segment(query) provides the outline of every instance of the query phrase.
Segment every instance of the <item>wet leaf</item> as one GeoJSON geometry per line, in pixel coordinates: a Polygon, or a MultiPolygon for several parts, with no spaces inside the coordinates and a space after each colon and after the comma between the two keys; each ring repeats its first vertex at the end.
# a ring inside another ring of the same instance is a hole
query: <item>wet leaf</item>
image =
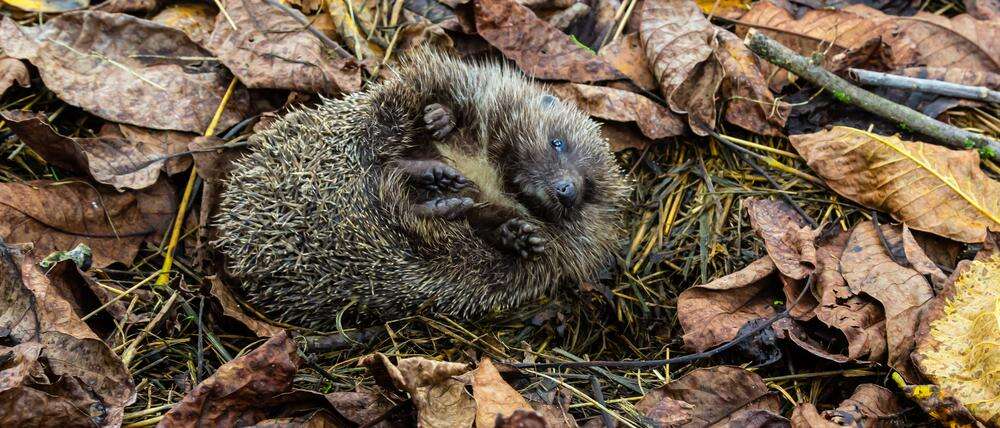
{"type": "Polygon", "coordinates": [[[104,267],[115,262],[121,262],[129,266],[143,240],[151,236],[158,241],[174,216],[177,202],[175,192],[164,180],[144,190],[121,193],[77,181],[56,182],[37,181],[25,183],[0,183],[0,237],[8,242],[32,242],[36,251],[41,254],[73,249],[77,244],[84,243],[92,249],[94,267],[104,267]]]}
{"type": "Polygon", "coordinates": [[[501,378],[499,373],[489,358],[481,360],[477,368],[472,373],[473,396],[476,404],[476,428],[493,428],[498,417],[503,418],[511,417],[517,411],[532,411],[531,407],[521,395],[501,378]]]}
{"type": "Polygon", "coordinates": [[[741,327],[749,321],[757,318],[768,317],[774,314],[772,292],[778,288],[769,278],[776,269],[772,260],[768,256],[753,262],[741,270],[704,285],[695,285],[681,293],[677,302],[677,317],[684,331],[683,339],[686,348],[700,352],[733,339],[741,327]]]}
{"type": "Polygon", "coordinates": [[[374,370],[384,373],[395,387],[409,393],[417,412],[418,426],[430,428],[439,427],[464,427],[471,426],[476,416],[476,402],[470,397],[465,388],[470,380],[468,375],[469,369],[467,364],[436,361],[418,357],[400,359],[398,365],[393,365],[386,356],[379,352],[362,362],[374,370]]]}
{"type": "Polygon", "coordinates": [[[66,12],[74,10],[83,9],[89,6],[89,0],[4,0],[2,2],[25,11],[32,12],[53,13],[66,12]]]}
{"type": "MultiPolygon", "coordinates": [[[[223,69],[202,60],[210,55],[189,40],[183,32],[129,15],[90,11],[80,11],[61,15],[48,21],[42,27],[20,27],[7,17],[0,25],[0,46],[8,55],[27,60],[37,67],[46,86],[61,99],[107,120],[151,128],[202,133],[216,112],[230,79],[223,69]]],[[[220,120],[219,127],[223,128],[233,125],[247,114],[249,99],[246,91],[239,89],[234,94],[220,120]]]]}
{"type": "Polygon", "coordinates": [[[258,319],[247,313],[241,308],[236,298],[225,284],[217,276],[205,277],[211,285],[210,291],[212,295],[220,304],[223,310],[224,315],[237,321],[253,332],[259,337],[274,337],[283,330],[282,328],[258,319]]]}
{"type": "Polygon", "coordinates": [[[657,84],[651,72],[637,33],[630,33],[601,48],[599,55],[610,64],[630,79],[636,85],[643,89],[651,91],[657,89],[657,84]]]}
{"type": "Polygon", "coordinates": [[[989,178],[979,168],[979,155],[973,151],[958,151],[923,143],[906,141],[845,127],[835,127],[830,130],[812,134],[791,136],[790,140],[812,169],[822,177],[830,188],[847,198],[868,207],[888,212],[913,229],[929,232],[964,242],[983,242],[987,228],[1000,229],[1000,183],[989,178]]]}
{"type": "Polygon", "coordinates": [[[199,3],[179,3],[168,6],[154,16],[151,20],[156,22],[184,32],[194,42],[203,46],[214,28],[214,23],[217,9],[207,4],[199,3]]]}
{"type": "Polygon", "coordinates": [[[562,80],[581,83],[621,79],[625,77],[600,57],[575,42],[563,32],[537,17],[531,10],[513,0],[476,0],[475,5],[475,17],[478,33],[507,57],[515,61],[520,69],[530,76],[541,79],[562,80]]]}
{"type": "Polygon", "coordinates": [[[881,236],[870,222],[864,222],[857,225],[852,232],[841,260],[841,270],[848,285],[853,294],[867,294],[880,302],[885,311],[888,364],[911,382],[920,378],[909,358],[914,346],[914,338],[924,304],[934,296],[932,286],[914,269],[897,264],[886,250],[882,238],[891,246],[902,246],[901,230],[887,225],[881,226],[881,236]]]}
{"type": "MultiPolygon", "coordinates": [[[[73,138],[60,135],[45,119],[43,115],[19,111],[2,111],[0,116],[9,122],[11,129],[33,150],[53,165],[71,171],[91,176],[95,181],[113,186],[118,189],[142,189],[153,185],[159,177],[161,169],[166,169],[169,155],[183,151],[191,137],[183,133],[146,130],[140,128],[123,126],[120,132],[115,125],[107,125],[98,137],[86,138],[73,138]],[[122,131],[126,131],[130,138],[126,138],[122,131]]],[[[174,172],[179,172],[182,167],[191,165],[189,159],[186,166],[177,159],[169,163],[174,172]]]]}
{"type": "Polygon", "coordinates": [[[848,342],[847,357],[851,360],[865,360],[880,361],[885,358],[886,348],[885,316],[881,306],[870,296],[853,294],[841,272],[841,258],[849,237],[851,233],[838,228],[831,234],[826,234],[817,241],[815,289],[820,297],[820,305],[815,308],[816,317],[823,323],[840,331],[848,342]]]}
{"type": "Polygon", "coordinates": [[[711,24],[692,0],[651,0],[644,2],[640,22],[639,37],[654,75],[659,83],[660,91],[673,111],[688,114],[691,130],[700,135],[707,135],[707,128],[714,128],[720,88],[728,106],[726,116],[727,120],[750,131],[767,135],[779,135],[787,117],[788,107],[782,103],[776,103],[761,74],[756,59],[736,36],[711,24]]]}
{"type": "Polygon", "coordinates": [[[252,351],[223,365],[211,376],[200,383],[165,415],[158,426],[232,426],[253,424],[268,417],[267,409],[262,404],[280,395],[291,391],[293,378],[298,368],[299,360],[294,341],[283,331],[252,351]]]}
{"type": "Polygon", "coordinates": [[[30,87],[30,78],[29,73],[25,65],[19,60],[15,58],[5,57],[0,54],[0,96],[15,83],[22,87],[30,87]]]}
{"type": "MultiPolygon", "coordinates": [[[[0,242],[0,295],[5,296],[5,304],[0,310],[0,326],[15,347],[9,349],[19,364],[0,371],[0,420],[4,426],[38,426],[56,423],[68,426],[119,426],[122,421],[124,407],[135,400],[135,390],[129,373],[115,353],[85,324],[64,297],[66,291],[57,290],[55,286],[37,266],[35,258],[11,250],[0,242]]],[[[4,353],[4,347],[0,347],[0,354],[4,353]]]]}
{"type": "MultiPolygon", "coordinates": [[[[941,294],[935,297],[927,309],[913,357],[922,373],[939,387],[937,401],[945,405],[950,396],[983,423],[989,426],[1000,424],[1000,377],[995,369],[1000,352],[1000,256],[995,241],[988,241],[986,249],[980,251],[975,260],[962,262],[941,294]]],[[[938,415],[947,415],[952,411],[939,411],[938,415]]],[[[932,394],[923,400],[930,401],[932,394]]],[[[930,403],[920,403],[924,408],[930,403]]]]}
{"type": "Polygon", "coordinates": [[[806,428],[830,428],[846,426],[858,426],[876,428],[886,428],[896,426],[893,422],[891,417],[896,415],[903,411],[903,407],[891,391],[873,384],[862,384],[857,387],[851,397],[842,401],[836,409],[819,412],[813,404],[809,403],[799,404],[795,409],[792,416],[792,424],[797,427],[806,428]]]}
{"type": "MultiPolygon", "coordinates": [[[[823,53],[823,67],[834,72],[865,63],[878,50],[883,26],[888,17],[876,10],[862,5],[853,5],[840,9],[830,9],[810,10],[797,20],[786,10],[766,0],[757,2],[753,5],[752,9],[740,18],[740,22],[752,24],[754,28],[773,38],[798,53],[808,57],[816,53],[823,53]]],[[[769,85],[772,90],[778,91],[790,82],[788,72],[771,64],[765,63],[760,65],[764,76],[769,76],[769,85]]],[[[739,36],[744,37],[749,27],[745,25],[738,25],[736,31],[739,36]]]]}
{"type": "Polygon", "coordinates": [[[251,88],[270,88],[329,94],[347,93],[357,91],[361,84],[360,68],[353,58],[340,58],[292,17],[260,0],[226,0],[224,5],[236,28],[221,13],[217,15],[214,29],[205,47],[212,52],[238,77],[241,82],[251,88]]]}
{"type": "Polygon", "coordinates": [[[640,402],[636,404],[636,409],[647,416],[650,410],[656,408],[657,404],[666,399],[681,401],[694,407],[687,410],[691,418],[689,422],[672,425],[679,427],[692,427],[726,426],[735,415],[742,411],[759,409],[779,413],[781,408],[778,398],[772,394],[759,376],[741,368],[728,366],[696,369],[678,379],[647,393],[640,402]]]}
{"type": "Polygon", "coordinates": [[[652,139],[659,139],[667,137],[681,135],[684,131],[684,125],[681,119],[668,109],[641,95],[631,92],[612,88],[571,83],[549,86],[549,90],[564,101],[574,104],[589,115],[602,119],[623,122],[635,122],[644,135],[652,139]]]}
{"type": "Polygon", "coordinates": [[[921,12],[914,16],[897,18],[893,31],[885,33],[884,41],[891,49],[890,67],[895,68],[918,66],[953,68],[978,71],[995,72],[1000,68],[1000,22],[978,20],[967,14],[960,15],[950,18],[925,12],[921,12]]]}

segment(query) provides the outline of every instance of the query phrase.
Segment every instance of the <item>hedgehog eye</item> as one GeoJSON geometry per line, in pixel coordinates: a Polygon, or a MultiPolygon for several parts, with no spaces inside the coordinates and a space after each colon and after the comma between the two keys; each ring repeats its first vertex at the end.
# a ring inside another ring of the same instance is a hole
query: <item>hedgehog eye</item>
{"type": "Polygon", "coordinates": [[[563,151],[565,147],[565,143],[562,139],[556,138],[556,139],[551,139],[550,144],[556,151],[561,152],[563,151]]]}

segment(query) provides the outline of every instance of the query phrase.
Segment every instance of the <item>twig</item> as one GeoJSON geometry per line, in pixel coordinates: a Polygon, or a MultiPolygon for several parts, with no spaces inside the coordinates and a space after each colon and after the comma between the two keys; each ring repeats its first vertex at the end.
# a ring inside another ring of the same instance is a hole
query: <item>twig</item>
{"type": "MultiPolygon", "coordinates": [[[[603,407],[607,407],[601,387],[600,383],[596,376],[591,375],[589,378],[594,395],[594,399],[603,407]]],[[[610,414],[606,412],[600,412],[604,428],[611,428],[615,426],[614,422],[610,414]]]]}
{"type": "Polygon", "coordinates": [[[299,12],[275,0],[265,0],[270,6],[277,8],[297,21],[308,31],[316,37],[328,47],[333,50],[342,58],[352,58],[355,57],[345,50],[338,44],[327,36],[312,26],[308,19],[299,12]]]}
{"type": "Polygon", "coordinates": [[[856,86],[826,70],[820,66],[818,61],[800,55],[758,31],[751,29],[744,42],[749,49],[764,59],[797,75],[831,92],[839,101],[857,106],[869,112],[890,120],[903,128],[929,136],[950,147],[961,149],[977,148],[984,157],[1000,160],[1000,142],[983,135],[978,135],[936,120],[908,107],[894,103],[856,86]]]}
{"type": "Polygon", "coordinates": [[[151,321],[147,323],[145,327],[140,332],[131,342],[121,356],[122,364],[127,368],[135,355],[136,350],[142,341],[163,318],[173,305],[173,303],[179,295],[179,291],[174,291],[151,321]]]}
{"type": "Polygon", "coordinates": [[[670,364],[682,364],[689,363],[714,356],[737,345],[743,341],[755,335],[766,328],[770,328],[773,323],[790,315],[790,311],[797,306],[800,301],[811,288],[814,276],[810,275],[805,286],[795,300],[782,311],[772,316],[759,325],[747,331],[724,344],[710,350],[678,357],[658,360],[605,361],[562,362],[556,363],[508,363],[509,366],[521,369],[568,368],[608,367],[625,368],[662,367],[670,364]]]}
{"type": "Polygon", "coordinates": [[[952,97],[977,100],[989,102],[1000,103],[1000,91],[995,91],[983,86],[974,86],[959,84],[940,80],[917,78],[853,68],[849,68],[850,76],[862,84],[866,85],[881,86],[937,94],[952,97]]]}

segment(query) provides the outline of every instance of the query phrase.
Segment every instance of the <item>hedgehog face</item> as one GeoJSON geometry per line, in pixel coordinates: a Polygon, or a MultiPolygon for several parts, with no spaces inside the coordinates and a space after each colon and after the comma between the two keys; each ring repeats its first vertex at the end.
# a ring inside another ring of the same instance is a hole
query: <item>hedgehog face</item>
{"type": "Polygon", "coordinates": [[[567,120],[567,114],[580,114],[575,111],[567,111],[567,107],[558,102],[550,95],[543,95],[541,103],[549,109],[544,109],[535,117],[528,119],[535,122],[534,132],[523,134],[519,143],[514,145],[509,161],[514,164],[512,182],[520,200],[531,210],[544,218],[558,220],[580,214],[592,200],[596,173],[608,169],[600,163],[604,157],[594,148],[606,147],[595,129],[578,129],[579,119],[567,120]]]}

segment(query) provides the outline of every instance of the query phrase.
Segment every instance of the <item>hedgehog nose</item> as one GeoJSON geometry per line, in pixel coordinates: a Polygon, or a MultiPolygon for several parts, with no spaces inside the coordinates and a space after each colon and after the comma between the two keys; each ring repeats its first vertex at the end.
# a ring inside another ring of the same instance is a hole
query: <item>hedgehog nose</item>
{"type": "Polygon", "coordinates": [[[570,207],[575,203],[577,192],[576,187],[572,180],[564,179],[558,181],[553,185],[559,202],[566,207],[570,207]]]}

